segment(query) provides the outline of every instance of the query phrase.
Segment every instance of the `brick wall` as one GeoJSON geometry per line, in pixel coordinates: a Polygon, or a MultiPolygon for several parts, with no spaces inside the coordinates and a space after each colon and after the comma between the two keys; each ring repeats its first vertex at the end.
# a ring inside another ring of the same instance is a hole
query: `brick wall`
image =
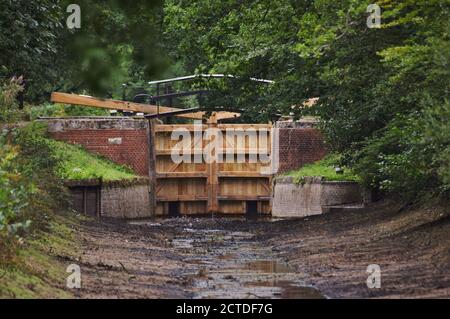
{"type": "Polygon", "coordinates": [[[119,117],[113,117],[111,118],[75,118],[53,119],[47,119],[49,126],[49,132],[53,138],[70,143],[83,145],[88,150],[92,152],[103,156],[117,163],[125,165],[131,168],[139,175],[148,177],[149,171],[148,121],[142,119],[138,119],[119,117]]]}
{"type": "MultiPolygon", "coordinates": [[[[127,117],[113,117],[111,118],[77,118],[45,119],[49,124],[49,131],[54,138],[71,143],[83,145],[87,150],[104,156],[117,163],[129,166],[139,175],[148,176],[149,166],[148,123],[145,119],[135,119],[127,117]]],[[[314,162],[323,158],[327,152],[321,133],[313,127],[303,125],[299,127],[279,127],[279,161],[280,165],[278,173],[281,173],[296,169],[306,164],[314,162]]]]}
{"type": "Polygon", "coordinates": [[[280,165],[278,173],[281,173],[296,169],[301,167],[308,163],[312,163],[323,158],[327,152],[324,142],[323,137],[318,129],[312,128],[279,128],[279,161],[280,165]]]}

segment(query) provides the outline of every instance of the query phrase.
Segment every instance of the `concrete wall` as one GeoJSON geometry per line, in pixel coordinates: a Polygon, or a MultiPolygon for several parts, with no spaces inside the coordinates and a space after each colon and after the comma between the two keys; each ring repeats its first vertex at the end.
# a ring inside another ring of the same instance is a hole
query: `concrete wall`
{"type": "Polygon", "coordinates": [[[273,189],[272,210],[272,217],[300,217],[318,214],[322,213],[320,201],[322,187],[320,182],[299,184],[293,182],[292,177],[280,177],[275,180],[275,184],[273,189]]]}
{"type": "Polygon", "coordinates": [[[43,119],[49,124],[49,133],[53,138],[70,143],[83,145],[87,150],[105,157],[117,163],[128,166],[135,171],[138,175],[145,176],[149,176],[149,128],[147,120],[128,117],[75,117],[73,118],[49,118],[43,119]]]}
{"type": "Polygon", "coordinates": [[[103,183],[99,180],[66,181],[66,186],[68,186],[71,194],[72,209],[82,214],[100,217],[123,218],[127,219],[152,217],[153,213],[151,207],[149,188],[149,182],[147,178],[142,178],[138,179],[103,183]]]}
{"type": "Polygon", "coordinates": [[[321,214],[327,212],[330,206],[361,203],[362,204],[368,200],[365,190],[356,182],[338,182],[324,181],[320,178],[305,178],[304,183],[295,183],[291,177],[278,177],[274,183],[272,205],[272,217],[302,217],[321,214]]]}
{"type": "Polygon", "coordinates": [[[152,214],[150,206],[149,191],[148,185],[133,185],[127,186],[103,185],[101,192],[101,216],[117,218],[124,218],[128,219],[133,218],[147,218],[152,216],[152,214]]]}

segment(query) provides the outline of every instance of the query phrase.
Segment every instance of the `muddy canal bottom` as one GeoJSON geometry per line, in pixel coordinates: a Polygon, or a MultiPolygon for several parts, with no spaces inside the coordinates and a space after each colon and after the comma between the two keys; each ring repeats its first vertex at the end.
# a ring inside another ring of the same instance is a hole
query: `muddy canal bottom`
{"type": "MultiPolygon", "coordinates": [[[[302,274],[297,272],[287,264],[276,258],[275,254],[272,249],[256,239],[256,234],[246,231],[236,231],[236,229],[248,228],[245,220],[227,222],[210,219],[181,219],[160,220],[156,222],[138,222],[151,227],[174,227],[173,237],[168,240],[168,246],[183,257],[183,265],[182,276],[189,285],[193,298],[273,298],[306,299],[325,298],[316,288],[305,286],[301,280],[302,274]]],[[[178,272],[177,277],[181,277],[178,272]]]]}

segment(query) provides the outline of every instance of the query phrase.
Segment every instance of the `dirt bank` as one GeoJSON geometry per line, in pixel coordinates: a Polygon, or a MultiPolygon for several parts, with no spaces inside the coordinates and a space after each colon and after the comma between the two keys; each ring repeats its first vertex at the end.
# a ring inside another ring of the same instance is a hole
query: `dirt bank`
{"type": "Polygon", "coordinates": [[[216,218],[190,219],[184,218],[127,223],[108,220],[88,222],[78,230],[83,249],[79,262],[82,269],[82,289],[77,292],[77,297],[88,298],[212,298],[217,297],[264,298],[379,297],[450,297],[449,255],[450,251],[450,213],[445,206],[423,209],[402,210],[392,205],[382,204],[362,212],[341,212],[295,220],[266,221],[247,221],[243,219],[230,219],[216,218]],[[368,289],[366,283],[367,276],[366,269],[369,264],[381,265],[381,289],[368,289]]]}
{"type": "Polygon", "coordinates": [[[329,214],[292,222],[277,222],[277,232],[283,234],[282,238],[272,237],[268,240],[278,254],[304,275],[305,282],[316,286],[326,295],[333,298],[354,297],[396,298],[401,297],[450,297],[450,208],[445,205],[432,208],[408,209],[399,210],[397,206],[389,204],[383,204],[366,211],[329,214]],[[366,284],[367,276],[366,269],[369,264],[378,264],[381,268],[381,289],[368,289],[366,284]]]}

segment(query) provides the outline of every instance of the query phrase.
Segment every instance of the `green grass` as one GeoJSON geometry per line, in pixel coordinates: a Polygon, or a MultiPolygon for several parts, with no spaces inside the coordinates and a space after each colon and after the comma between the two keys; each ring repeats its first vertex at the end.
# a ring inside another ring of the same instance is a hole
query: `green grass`
{"type": "Polygon", "coordinates": [[[77,217],[71,214],[66,214],[63,216],[56,216],[50,224],[49,229],[40,231],[32,235],[20,249],[16,257],[7,264],[0,264],[0,299],[7,298],[25,298],[29,299],[36,298],[73,298],[72,292],[65,287],[66,279],[69,274],[65,271],[70,264],[75,263],[80,248],[73,229],[80,221],[82,217],[77,217]]]}
{"type": "Polygon", "coordinates": [[[297,170],[291,171],[285,174],[285,176],[292,176],[295,182],[302,182],[305,177],[322,177],[326,180],[331,181],[358,181],[361,179],[348,168],[337,165],[339,160],[339,156],[335,155],[329,155],[323,159],[312,164],[308,164],[297,170]],[[343,169],[343,174],[337,174],[335,170],[336,165],[343,169]]]}
{"type": "Polygon", "coordinates": [[[55,156],[60,159],[56,172],[57,176],[63,179],[76,180],[101,178],[105,181],[113,181],[127,179],[132,179],[137,177],[129,168],[113,163],[99,156],[89,153],[81,147],[54,140],[48,140],[53,150],[55,156]]]}

